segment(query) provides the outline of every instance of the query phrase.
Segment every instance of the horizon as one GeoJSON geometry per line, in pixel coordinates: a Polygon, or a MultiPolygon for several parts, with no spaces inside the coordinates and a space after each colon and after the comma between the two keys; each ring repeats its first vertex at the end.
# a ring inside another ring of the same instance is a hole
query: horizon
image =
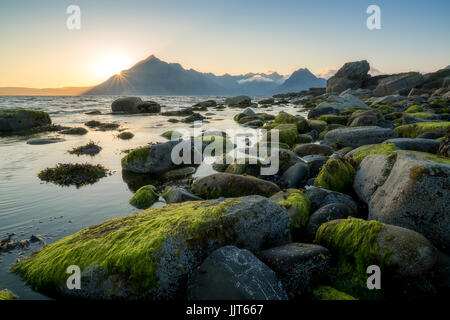
{"type": "Polygon", "coordinates": [[[239,75],[274,72],[285,76],[300,68],[306,68],[317,76],[327,75],[349,61],[367,60],[376,70],[386,74],[414,71],[425,73],[438,70],[450,64],[450,44],[444,42],[450,22],[446,17],[450,5],[449,1],[436,0],[426,3],[413,3],[403,0],[392,3],[388,1],[376,1],[381,9],[382,27],[379,31],[366,29],[367,7],[373,2],[352,0],[345,3],[337,3],[327,0],[317,4],[287,0],[281,3],[273,1],[256,1],[217,3],[200,0],[187,4],[180,1],[165,3],[154,1],[130,1],[126,5],[101,1],[93,3],[84,0],[54,2],[48,0],[37,3],[18,2],[2,4],[0,25],[2,42],[0,87],[42,88],[89,87],[96,85],[153,54],[167,63],[178,63],[188,70],[192,69],[204,73],[239,75]],[[67,30],[66,21],[70,15],[65,11],[70,4],[78,5],[81,11],[80,30],[67,30]]]}

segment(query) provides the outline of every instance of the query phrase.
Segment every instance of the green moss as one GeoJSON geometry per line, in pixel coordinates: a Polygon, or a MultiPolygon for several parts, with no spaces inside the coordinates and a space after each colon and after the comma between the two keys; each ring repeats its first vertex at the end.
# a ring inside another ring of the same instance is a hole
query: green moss
{"type": "Polygon", "coordinates": [[[308,123],[311,128],[311,129],[316,130],[319,132],[320,132],[324,131],[327,127],[327,123],[325,121],[319,120],[307,120],[308,123]]]}
{"type": "Polygon", "coordinates": [[[274,123],[279,124],[295,124],[298,130],[302,132],[306,125],[306,120],[302,117],[298,117],[290,114],[283,111],[281,111],[274,120],[274,123]]]}
{"type": "Polygon", "coordinates": [[[116,136],[119,137],[117,138],[124,140],[128,140],[133,138],[134,136],[134,134],[130,132],[122,132],[116,136]]]}
{"type": "Polygon", "coordinates": [[[40,172],[37,176],[42,180],[48,182],[52,182],[56,184],[68,186],[69,185],[75,185],[78,187],[88,184],[92,184],[96,182],[101,178],[106,176],[109,170],[100,165],[82,164],[63,164],[59,163],[55,168],[48,168],[40,172]]]}
{"type": "Polygon", "coordinates": [[[73,148],[72,150],[68,151],[70,154],[74,154],[78,156],[81,155],[87,155],[94,156],[99,153],[102,149],[101,147],[95,144],[95,142],[91,141],[89,143],[83,146],[73,148]]]}
{"type": "Polygon", "coordinates": [[[422,112],[424,111],[423,107],[422,107],[418,105],[413,105],[411,106],[404,112],[409,113],[415,113],[422,112]]]}
{"type": "Polygon", "coordinates": [[[16,296],[13,295],[10,291],[6,290],[1,290],[0,293],[0,301],[9,300],[15,300],[17,299],[16,296]]]}
{"type": "Polygon", "coordinates": [[[368,290],[366,284],[367,276],[366,271],[368,266],[373,265],[378,265],[382,271],[388,267],[389,261],[392,253],[387,250],[382,250],[379,246],[380,236],[387,226],[375,220],[368,221],[354,218],[349,218],[344,220],[335,220],[322,224],[317,231],[315,242],[327,248],[337,259],[337,265],[333,268],[332,275],[334,285],[339,289],[354,295],[366,298],[379,298],[380,293],[375,292],[376,290],[368,290]]]}
{"type": "Polygon", "coordinates": [[[151,209],[119,218],[111,219],[105,222],[90,227],[44,247],[31,255],[15,264],[12,269],[19,274],[36,290],[43,292],[51,292],[65,283],[67,277],[66,268],[71,265],[78,265],[82,271],[91,266],[103,267],[107,275],[120,275],[134,285],[137,294],[145,292],[158,286],[158,280],[155,274],[159,265],[158,252],[164,242],[170,238],[180,235],[187,241],[198,241],[210,230],[211,224],[221,220],[227,207],[239,202],[235,198],[214,205],[199,201],[187,202],[151,209]]]}
{"type": "Polygon", "coordinates": [[[434,115],[429,113],[423,112],[418,112],[416,113],[408,113],[409,116],[425,120],[435,120],[438,118],[434,115]]]}
{"type": "Polygon", "coordinates": [[[288,191],[287,197],[283,200],[278,203],[288,209],[288,212],[291,213],[292,208],[295,213],[294,215],[291,215],[291,226],[295,228],[301,228],[305,226],[309,219],[309,216],[311,204],[309,199],[305,192],[301,190],[295,190],[293,191],[288,191]]]}
{"type": "Polygon", "coordinates": [[[386,114],[393,113],[397,110],[393,107],[388,105],[382,105],[378,107],[377,108],[378,112],[379,110],[382,114],[386,114]]]}
{"type": "Polygon", "coordinates": [[[176,139],[181,138],[182,136],[182,134],[174,130],[169,130],[171,131],[167,131],[160,135],[163,137],[169,140],[173,139],[172,138],[172,136],[176,139]]]}
{"type": "Polygon", "coordinates": [[[290,147],[294,146],[297,142],[298,136],[298,132],[297,128],[295,124],[280,124],[275,127],[268,132],[267,131],[266,137],[267,137],[266,141],[268,142],[272,142],[271,140],[271,136],[272,130],[278,130],[279,132],[279,143],[284,143],[290,146],[290,147]]]}
{"type": "Polygon", "coordinates": [[[328,124],[337,124],[346,125],[347,123],[347,118],[346,116],[342,116],[330,114],[325,114],[327,115],[321,115],[318,119],[319,121],[323,121],[327,123],[328,124]]]}
{"type": "Polygon", "coordinates": [[[415,138],[423,133],[430,131],[442,131],[442,135],[444,135],[446,129],[450,128],[450,120],[445,122],[422,122],[404,125],[395,128],[395,130],[400,137],[407,138],[415,138]]]}
{"type": "Polygon", "coordinates": [[[320,187],[331,190],[338,191],[342,191],[348,189],[352,185],[355,172],[354,167],[349,163],[343,160],[338,159],[330,158],[322,167],[319,173],[314,182],[314,186],[320,187]]]}
{"type": "Polygon", "coordinates": [[[147,209],[157,201],[160,195],[156,192],[156,188],[152,185],[146,185],[137,190],[137,191],[134,196],[130,199],[129,203],[135,207],[141,209],[147,209]]]}
{"type": "Polygon", "coordinates": [[[352,153],[350,157],[354,161],[356,165],[359,165],[365,157],[375,154],[389,154],[393,151],[397,149],[395,145],[391,143],[382,144],[384,143],[380,144],[376,144],[363,146],[356,149],[354,153],[352,153]]]}
{"type": "Polygon", "coordinates": [[[144,147],[136,149],[135,149],[129,152],[122,160],[122,169],[123,167],[123,163],[125,163],[127,165],[134,162],[134,161],[139,160],[145,162],[147,159],[149,152],[149,147],[144,147]]]}
{"type": "Polygon", "coordinates": [[[318,137],[318,140],[323,140],[325,136],[328,132],[328,130],[323,130],[325,131],[321,131],[318,137]]]}
{"type": "Polygon", "coordinates": [[[28,117],[32,119],[37,122],[46,123],[44,124],[49,124],[51,123],[51,119],[49,115],[45,112],[43,111],[32,110],[20,108],[16,108],[14,109],[8,109],[0,110],[0,117],[7,119],[18,118],[16,117],[24,118],[28,117]]]}
{"type": "Polygon", "coordinates": [[[352,296],[345,293],[329,286],[319,285],[321,286],[319,286],[312,290],[312,298],[316,300],[359,300],[352,296]]]}

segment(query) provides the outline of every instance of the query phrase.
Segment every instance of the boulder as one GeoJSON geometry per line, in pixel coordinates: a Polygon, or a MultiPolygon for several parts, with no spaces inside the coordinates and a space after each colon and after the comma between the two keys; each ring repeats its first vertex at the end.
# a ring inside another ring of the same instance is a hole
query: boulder
{"type": "Polygon", "coordinates": [[[407,150],[424,152],[436,154],[439,148],[441,142],[438,140],[427,139],[413,138],[415,139],[407,138],[397,138],[395,139],[389,139],[382,143],[387,144],[394,144],[398,148],[403,150],[407,150]]]}
{"type": "Polygon", "coordinates": [[[319,227],[324,223],[332,220],[341,219],[345,219],[350,216],[354,213],[351,207],[343,203],[331,203],[321,207],[313,213],[311,215],[307,224],[306,228],[308,236],[314,238],[315,235],[319,227]]]}
{"type": "Polygon", "coordinates": [[[170,188],[166,189],[162,195],[164,199],[165,199],[167,203],[177,203],[189,201],[196,201],[203,200],[203,199],[199,197],[192,194],[183,188],[179,187],[168,187],[170,188]]]}
{"type": "Polygon", "coordinates": [[[213,107],[217,106],[217,102],[214,100],[205,100],[207,101],[202,101],[195,104],[194,107],[205,107],[210,108],[208,107],[213,107]]]}
{"type": "Polygon", "coordinates": [[[355,171],[353,165],[348,162],[344,159],[338,158],[330,158],[323,166],[320,171],[314,182],[314,186],[335,191],[343,191],[348,189],[352,187],[355,171]]]}
{"type": "Polygon", "coordinates": [[[336,203],[341,203],[349,207],[351,211],[350,215],[354,216],[358,214],[358,207],[355,201],[349,196],[345,194],[325,189],[316,187],[311,187],[306,190],[307,195],[311,203],[311,212],[314,212],[320,208],[326,205],[336,203]]]}
{"type": "Polygon", "coordinates": [[[309,167],[305,162],[299,161],[284,172],[281,178],[281,183],[284,187],[289,188],[298,188],[304,186],[310,174],[309,167]]]}
{"type": "Polygon", "coordinates": [[[233,97],[227,98],[224,103],[230,107],[232,107],[245,108],[250,106],[251,104],[251,98],[247,96],[237,96],[233,97]]]}
{"type": "Polygon", "coordinates": [[[316,234],[316,243],[325,247],[338,259],[333,281],[338,285],[338,289],[351,294],[356,293],[363,298],[368,296],[379,295],[379,290],[371,290],[367,288],[367,268],[372,265],[376,265],[380,268],[383,279],[398,279],[404,283],[408,283],[413,278],[421,276],[432,268],[436,261],[438,251],[427,239],[417,232],[396,226],[381,223],[377,221],[369,221],[353,218],[333,220],[321,225],[316,234]]]}
{"type": "MultiPolygon", "coordinates": [[[[185,149],[191,152],[189,159],[191,161],[197,157],[201,159],[201,155],[194,145],[191,141],[169,141],[164,143],[156,144],[146,147],[135,149],[128,153],[121,161],[122,169],[136,173],[145,173],[160,174],[172,169],[177,168],[180,164],[174,163],[172,159],[172,152],[175,147],[178,148],[173,152],[179,155],[176,151],[185,149]]],[[[191,163],[183,163],[187,165],[191,163]]]]}
{"type": "Polygon", "coordinates": [[[111,107],[113,113],[127,113],[131,114],[136,113],[140,113],[139,106],[140,104],[144,103],[141,98],[137,97],[124,97],[126,98],[121,98],[117,99],[112,102],[111,107]]]}
{"type": "Polygon", "coordinates": [[[343,94],[338,96],[333,95],[327,98],[327,101],[320,103],[315,109],[311,110],[308,114],[308,119],[314,119],[326,114],[338,114],[343,111],[351,109],[365,109],[370,110],[370,107],[358,98],[350,94],[343,94]]]}
{"type": "Polygon", "coordinates": [[[329,269],[331,257],[327,249],[321,246],[312,244],[296,243],[291,243],[285,245],[262,251],[258,256],[264,263],[274,270],[290,297],[295,297],[304,294],[311,285],[319,281],[325,277],[329,269]]]}
{"type": "Polygon", "coordinates": [[[319,172],[322,167],[326,162],[328,159],[327,157],[320,155],[308,155],[301,158],[305,161],[309,167],[310,171],[310,176],[315,177],[319,172]]]}
{"type": "Polygon", "coordinates": [[[130,199],[129,203],[135,207],[141,209],[146,209],[153,205],[158,199],[160,195],[156,192],[156,188],[152,185],[146,185],[137,190],[134,196],[130,199]]]}
{"type": "Polygon", "coordinates": [[[369,63],[365,60],[345,63],[338,71],[334,76],[328,79],[326,93],[339,93],[350,88],[351,89],[357,89],[361,87],[363,83],[368,77],[368,72],[370,69],[369,63]]]}
{"type": "Polygon", "coordinates": [[[333,151],[330,147],[326,145],[322,145],[311,143],[307,144],[303,144],[295,146],[293,150],[298,156],[303,157],[310,155],[318,155],[327,156],[332,155],[333,151]]]}
{"type": "Polygon", "coordinates": [[[208,199],[223,197],[232,197],[248,195],[259,195],[268,197],[280,191],[280,188],[275,184],[271,182],[250,176],[226,173],[217,173],[201,178],[195,181],[192,186],[192,192],[197,195],[203,198],[208,199]]]}
{"type": "Polygon", "coordinates": [[[234,246],[225,246],[213,252],[193,273],[188,282],[188,286],[187,295],[189,300],[287,300],[288,297],[280,282],[277,278],[275,272],[257,258],[254,254],[247,250],[242,250],[234,246]]]}
{"type": "Polygon", "coordinates": [[[450,189],[448,181],[450,174],[450,159],[426,153],[401,150],[403,151],[395,151],[390,155],[369,156],[362,161],[359,169],[356,174],[353,187],[358,196],[369,205],[369,219],[372,219],[414,230],[422,234],[437,246],[444,248],[450,248],[450,218],[448,207],[450,200],[450,189]]]}
{"type": "Polygon", "coordinates": [[[427,132],[434,132],[439,133],[439,136],[444,136],[446,131],[450,129],[450,120],[445,122],[421,122],[409,124],[398,126],[395,130],[399,137],[406,138],[415,138],[427,132]]]}
{"type": "Polygon", "coordinates": [[[418,72],[408,72],[394,75],[380,80],[377,86],[373,92],[375,96],[384,96],[391,95],[397,93],[407,95],[411,89],[417,87],[421,86],[424,82],[424,77],[418,72]]]}
{"type": "Polygon", "coordinates": [[[305,226],[309,218],[310,208],[310,202],[307,195],[302,190],[296,189],[288,189],[285,191],[281,191],[277,193],[270,197],[270,199],[276,202],[285,207],[290,216],[292,228],[301,228],[305,226]]]}
{"type": "Polygon", "coordinates": [[[327,132],[324,138],[323,143],[331,146],[337,149],[344,147],[351,147],[356,148],[364,145],[380,143],[388,139],[395,138],[397,137],[397,133],[393,130],[388,128],[383,128],[375,126],[369,126],[367,127],[357,127],[337,129],[327,132]]]}
{"type": "Polygon", "coordinates": [[[260,195],[240,198],[205,201],[196,201],[169,205],[109,220],[81,231],[52,243],[14,265],[13,270],[19,274],[36,290],[54,297],[64,296],[73,298],[96,299],[140,299],[155,300],[180,299],[185,298],[187,280],[197,267],[215,250],[226,245],[235,245],[256,253],[265,248],[284,244],[290,242],[289,215],[283,207],[260,195]],[[78,265],[82,273],[80,290],[69,290],[66,285],[67,276],[66,270],[69,265],[78,265]]]}
{"type": "Polygon", "coordinates": [[[54,143],[63,142],[66,140],[62,138],[41,138],[39,139],[32,139],[27,141],[27,144],[32,145],[43,145],[50,144],[54,143]]]}
{"type": "Polygon", "coordinates": [[[20,108],[14,109],[0,109],[0,131],[18,131],[49,125],[51,124],[51,118],[46,112],[33,110],[29,110],[20,108]]]}

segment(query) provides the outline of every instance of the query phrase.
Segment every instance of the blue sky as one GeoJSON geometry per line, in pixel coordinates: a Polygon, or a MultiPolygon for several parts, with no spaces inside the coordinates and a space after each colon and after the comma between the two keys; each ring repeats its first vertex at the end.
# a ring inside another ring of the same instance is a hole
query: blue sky
{"type": "Polygon", "coordinates": [[[301,67],[307,67],[316,74],[349,61],[367,59],[373,67],[387,73],[415,70],[429,72],[450,64],[449,18],[450,0],[411,1],[402,0],[378,1],[353,0],[347,1],[254,0],[202,1],[97,1],[44,1],[0,0],[0,37],[2,44],[0,54],[0,86],[18,86],[49,87],[93,85],[103,80],[114,67],[107,65],[101,72],[96,69],[111,55],[121,56],[122,61],[109,63],[129,66],[151,54],[169,62],[180,62],[184,67],[219,74],[276,71],[285,75],[301,67]],[[366,7],[376,3],[381,9],[382,30],[367,30],[366,25],[366,7]],[[66,27],[66,9],[71,3],[81,7],[81,29],[69,31],[66,27]]]}

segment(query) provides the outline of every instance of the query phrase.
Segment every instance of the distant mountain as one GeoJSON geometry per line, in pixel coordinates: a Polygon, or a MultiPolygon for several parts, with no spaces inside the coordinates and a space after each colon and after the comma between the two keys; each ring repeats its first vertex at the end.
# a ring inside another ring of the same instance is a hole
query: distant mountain
{"type": "Polygon", "coordinates": [[[202,73],[191,69],[187,70],[177,63],[167,63],[152,55],[146,59],[141,61],[128,70],[122,71],[120,75],[115,75],[84,93],[86,95],[234,95],[238,94],[255,95],[271,95],[275,93],[298,91],[314,87],[326,87],[326,80],[316,78],[308,69],[301,69],[295,72],[286,81],[286,77],[275,72],[267,74],[263,73],[251,73],[233,76],[228,74],[217,76],[211,73],[202,73]]]}
{"type": "Polygon", "coordinates": [[[14,87],[0,87],[0,95],[23,96],[77,96],[82,94],[91,89],[93,87],[73,87],[51,88],[44,88],[40,89],[36,88],[14,87]]]}
{"type": "Polygon", "coordinates": [[[307,90],[312,87],[321,88],[326,87],[326,79],[318,78],[313,74],[306,68],[303,69],[300,69],[296,71],[277,89],[277,93],[281,93],[298,92],[303,90],[307,90]]]}

